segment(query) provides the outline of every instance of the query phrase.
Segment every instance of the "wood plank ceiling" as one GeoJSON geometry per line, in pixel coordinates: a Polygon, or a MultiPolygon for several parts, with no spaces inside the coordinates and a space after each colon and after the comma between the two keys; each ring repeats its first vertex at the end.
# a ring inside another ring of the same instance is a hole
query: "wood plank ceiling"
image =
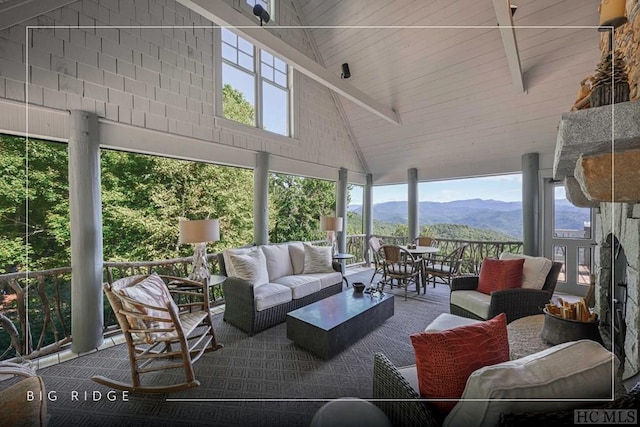
{"type": "Polygon", "coordinates": [[[326,67],[339,73],[341,63],[348,62],[352,75],[348,82],[383,104],[394,108],[400,114],[401,126],[390,124],[344,98],[340,98],[353,133],[376,184],[406,182],[408,168],[418,168],[419,181],[520,171],[522,154],[540,152],[541,168],[551,168],[560,115],[572,107],[581,79],[593,73],[599,58],[599,34],[595,28],[579,28],[597,25],[599,0],[511,0],[519,7],[513,19],[526,92],[520,94],[514,88],[492,0],[395,0],[297,0],[299,8],[312,33],[326,67]]]}

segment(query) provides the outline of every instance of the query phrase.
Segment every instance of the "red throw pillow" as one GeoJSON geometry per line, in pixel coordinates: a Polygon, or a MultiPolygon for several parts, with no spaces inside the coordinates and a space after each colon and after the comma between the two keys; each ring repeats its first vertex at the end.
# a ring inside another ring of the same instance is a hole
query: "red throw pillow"
{"type": "MultiPolygon", "coordinates": [[[[438,332],[424,332],[410,335],[415,354],[420,395],[425,398],[434,399],[458,399],[462,396],[468,377],[476,370],[482,367],[501,363],[509,360],[509,347],[506,324],[506,315],[502,313],[493,319],[475,324],[450,329],[438,332]]],[[[434,401],[433,404],[441,411],[446,414],[454,407],[457,401],[434,401]]]]}
{"type": "Polygon", "coordinates": [[[478,283],[477,291],[487,294],[497,290],[516,288],[520,288],[522,284],[523,269],[525,258],[520,259],[506,260],[501,260],[489,258],[484,258],[481,267],[478,283]]]}

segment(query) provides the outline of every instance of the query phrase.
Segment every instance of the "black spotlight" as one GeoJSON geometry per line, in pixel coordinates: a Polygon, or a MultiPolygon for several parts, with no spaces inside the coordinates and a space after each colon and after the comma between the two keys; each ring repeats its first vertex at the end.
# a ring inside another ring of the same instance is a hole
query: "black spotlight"
{"type": "Polygon", "coordinates": [[[256,4],[253,8],[253,14],[258,17],[260,18],[260,25],[263,26],[263,21],[266,25],[270,20],[270,16],[268,12],[259,4],[256,4]]]}
{"type": "Polygon", "coordinates": [[[350,78],[351,75],[348,63],[343,63],[341,67],[342,68],[342,72],[341,76],[343,79],[347,79],[350,78]]]}

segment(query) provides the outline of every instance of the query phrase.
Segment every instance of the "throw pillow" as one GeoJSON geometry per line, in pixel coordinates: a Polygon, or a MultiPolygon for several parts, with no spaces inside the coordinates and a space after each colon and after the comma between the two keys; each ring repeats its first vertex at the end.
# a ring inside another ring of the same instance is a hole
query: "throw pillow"
{"type": "Polygon", "coordinates": [[[245,247],[241,248],[227,249],[223,250],[223,258],[226,272],[226,276],[231,277],[237,277],[236,272],[233,263],[231,259],[231,255],[241,255],[246,254],[256,249],[255,247],[245,247]]]}
{"type": "Polygon", "coordinates": [[[262,251],[258,248],[257,248],[250,252],[245,254],[230,254],[229,257],[234,267],[235,273],[235,277],[245,280],[257,286],[269,282],[269,277],[267,267],[266,259],[262,251]]]}
{"type": "Polygon", "coordinates": [[[549,273],[552,267],[552,261],[544,257],[534,257],[525,255],[503,252],[500,256],[500,260],[506,260],[524,258],[522,288],[538,289],[538,290],[542,289],[549,273]]]}
{"type": "Polygon", "coordinates": [[[327,247],[315,246],[307,244],[304,244],[305,257],[304,260],[304,274],[317,273],[333,272],[332,261],[332,247],[327,247]]]}
{"type": "MultiPolygon", "coordinates": [[[[140,281],[130,286],[117,290],[120,294],[129,298],[129,300],[123,300],[123,306],[126,310],[137,313],[156,318],[154,319],[142,319],[135,317],[127,316],[128,323],[132,329],[155,329],[168,328],[172,327],[172,322],[170,313],[166,310],[168,306],[176,313],[178,313],[178,308],[173,299],[165,283],[158,275],[154,273],[140,281]],[[157,319],[167,319],[166,321],[156,320],[157,319]],[[158,307],[158,309],[150,308],[152,307],[158,307]]],[[[143,335],[136,334],[139,338],[143,339],[150,344],[154,342],[156,338],[164,333],[155,333],[151,332],[143,335]]]]}
{"type": "Polygon", "coordinates": [[[499,363],[509,360],[509,348],[506,324],[506,315],[502,313],[493,319],[475,324],[458,327],[438,332],[426,332],[410,335],[415,354],[420,396],[425,398],[434,399],[456,399],[452,401],[437,401],[431,402],[443,413],[449,412],[455,405],[457,400],[462,396],[468,377],[476,370],[482,367],[499,363]]]}
{"type": "Polygon", "coordinates": [[[289,252],[288,244],[279,244],[275,245],[267,245],[259,246],[265,256],[269,278],[270,281],[286,276],[289,276],[293,274],[293,269],[289,252]]]}
{"type": "Polygon", "coordinates": [[[489,258],[484,258],[481,267],[478,283],[477,291],[482,293],[489,294],[494,291],[521,287],[522,282],[524,259],[505,260],[501,260],[489,258]]]}
{"type": "Polygon", "coordinates": [[[289,253],[294,275],[303,274],[304,268],[304,254],[305,256],[304,246],[303,242],[294,242],[289,244],[289,253]]]}

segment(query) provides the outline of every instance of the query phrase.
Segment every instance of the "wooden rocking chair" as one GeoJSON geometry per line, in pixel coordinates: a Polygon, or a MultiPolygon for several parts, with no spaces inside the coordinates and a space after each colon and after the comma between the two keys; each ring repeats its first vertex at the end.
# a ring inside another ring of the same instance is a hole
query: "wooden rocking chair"
{"type": "Polygon", "coordinates": [[[93,376],[92,380],[114,389],[145,393],[169,393],[199,386],[200,382],[194,378],[193,364],[207,351],[214,351],[224,347],[216,342],[211,315],[209,311],[209,298],[206,284],[182,278],[154,274],[127,277],[116,281],[112,284],[104,284],[103,289],[112,307],[127,343],[131,368],[132,384],[113,380],[100,376],[93,376]],[[168,369],[183,369],[185,378],[184,382],[167,385],[142,385],[141,374],[168,369]],[[184,303],[176,304],[175,299],[181,302],[184,298],[184,303]]]}

